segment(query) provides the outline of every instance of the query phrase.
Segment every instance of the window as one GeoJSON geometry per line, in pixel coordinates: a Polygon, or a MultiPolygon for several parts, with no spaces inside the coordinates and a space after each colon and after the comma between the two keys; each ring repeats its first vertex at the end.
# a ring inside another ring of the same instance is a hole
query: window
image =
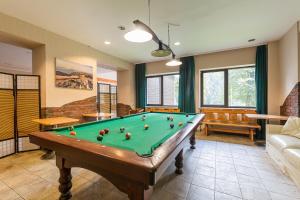
{"type": "Polygon", "coordinates": [[[170,74],[168,75],[149,76],[145,79],[147,79],[147,105],[164,106],[177,106],[178,104],[179,81],[179,75],[177,74],[170,74]]]}
{"type": "Polygon", "coordinates": [[[238,68],[234,68],[218,70],[208,71],[201,71],[201,106],[209,106],[232,107],[256,107],[256,99],[255,76],[255,67],[242,67],[238,68]]]}

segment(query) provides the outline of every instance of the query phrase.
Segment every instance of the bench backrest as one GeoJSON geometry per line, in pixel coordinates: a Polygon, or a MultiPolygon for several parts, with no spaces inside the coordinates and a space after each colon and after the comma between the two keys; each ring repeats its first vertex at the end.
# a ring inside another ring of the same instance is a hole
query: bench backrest
{"type": "Polygon", "coordinates": [[[174,112],[175,113],[180,112],[180,109],[175,107],[146,107],[145,111],[148,112],[172,112],[170,113],[174,112]]]}
{"type": "Polygon", "coordinates": [[[206,108],[200,108],[200,113],[204,113],[205,115],[205,121],[220,121],[234,123],[255,123],[256,121],[257,120],[250,119],[244,115],[247,114],[256,114],[256,110],[254,109],[233,108],[210,108],[204,107],[206,108]]]}

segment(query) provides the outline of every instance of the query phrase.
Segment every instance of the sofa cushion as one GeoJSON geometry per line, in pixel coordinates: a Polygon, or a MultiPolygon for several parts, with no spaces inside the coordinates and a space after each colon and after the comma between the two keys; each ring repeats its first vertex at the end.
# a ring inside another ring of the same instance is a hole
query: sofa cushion
{"type": "Polygon", "coordinates": [[[284,155],[288,162],[295,167],[295,168],[300,169],[300,149],[291,149],[289,148],[284,150],[284,155]]]}
{"type": "Polygon", "coordinates": [[[300,118],[296,117],[289,117],[287,121],[283,127],[281,131],[281,134],[289,135],[294,136],[300,138],[300,118]]]}
{"type": "Polygon", "coordinates": [[[287,135],[283,135],[275,134],[277,135],[273,135],[270,137],[268,142],[272,144],[275,148],[277,148],[281,151],[282,151],[287,148],[300,148],[300,139],[297,138],[292,136],[287,135]]]}

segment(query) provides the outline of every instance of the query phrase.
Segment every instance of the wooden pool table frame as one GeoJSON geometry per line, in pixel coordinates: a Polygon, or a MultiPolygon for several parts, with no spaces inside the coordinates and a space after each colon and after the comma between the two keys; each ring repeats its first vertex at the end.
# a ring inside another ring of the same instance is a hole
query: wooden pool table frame
{"type": "Polygon", "coordinates": [[[49,132],[38,132],[29,134],[30,142],[38,145],[44,148],[50,149],[56,151],[56,164],[60,172],[59,184],[60,200],[66,200],[72,197],[71,191],[72,183],[71,167],[80,167],[90,170],[99,174],[108,180],[120,190],[128,194],[130,200],[142,200],[146,199],[150,196],[152,187],[161,176],[170,164],[175,158],[175,163],[176,169],[175,173],[182,174],[183,160],[183,148],[189,141],[191,145],[191,149],[195,149],[195,132],[204,117],[204,114],[198,114],[193,120],[167,140],[162,145],[155,149],[151,157],[140,157],[135,152],[107,146],[102,145],[86,141],[59,135],[49,132]]]}

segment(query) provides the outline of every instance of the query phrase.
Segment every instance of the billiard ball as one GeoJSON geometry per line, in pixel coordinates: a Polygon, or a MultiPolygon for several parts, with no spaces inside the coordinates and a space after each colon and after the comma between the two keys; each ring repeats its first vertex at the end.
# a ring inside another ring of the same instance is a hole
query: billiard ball
{"type": "Polygon", "coordinates": [[[144,118],[146,118],[146,115],[143,115],[144,118]]]}
{"type": "Polygon", "coordinates": [[[174,128],[174,124],[170,124],[170,128],[174,128]]]}
{"type": "Polygon", "coordinates": [[[167,120],[169,121],[170,120],[170,116],[167,116],[167,120]]]}
{"type": "Polygon", "coordinates": [[[173,121],[175,119],[172,117],[170,117],[170,121],[173,121]]]}
{"type": "Polygon", "coordinates": [[[131,134],[129,133],[130,132],[126,133],[125,137],[127,141],[128,140],[131,138],[131,134]]]}
{"type": "Polygon", "coordinates": [[[104,130],[100,130],[99,132],[100,133],[98,134],[103,136],[105,133],[105,131],[104,130]]]}
{"type": "Polygon", "coordinates": [[[184,124],[181,122],[179,122],[178,125],[181,126],[184,124]]]}
{"type": "Polygon", "coordinates": [[[71,131],[70,134],[71,136],[75,136],[76,134],[76,132],[75,131],[71,131]]]}
{"type": "Polygon", "coordinates": [[[103,139],[103,136],[99,135],[98,137],[97,135],[97,140],[100,141],[104,140],[103,139]]]}
{"type": "Polygon", "coordinates": [[[189,117],[189,114],[186,114],[186,117],[189,117]]]}
{"type": "Polygon", "coordinates": [[[149,127],[146,123],[144,126],[145,131],[146,129],[147,131],[149,127]]]}
{"type": "Polygon", "coordinates": [[[144,120],[147,118],[143,117],[141,119],[142,121],[146,121],[144,120]]]}
{"type": "Polygon", "coordinates": [[[74,127],[72,126],[71,126],[67,129],[70,131],[74,131],[74,127]]]}
{"type": "Polygon", "coordinates": [[[107,128],[105,129],[104,130],[105,134],[108,134],[109,133],[109,129],[107,128]]]}
{"type": "Polygon", "coordinates": [[[125,130],[125,128],[123,127],[122,128],[121,126],[120,131],[122,134],[125,130]]]}

